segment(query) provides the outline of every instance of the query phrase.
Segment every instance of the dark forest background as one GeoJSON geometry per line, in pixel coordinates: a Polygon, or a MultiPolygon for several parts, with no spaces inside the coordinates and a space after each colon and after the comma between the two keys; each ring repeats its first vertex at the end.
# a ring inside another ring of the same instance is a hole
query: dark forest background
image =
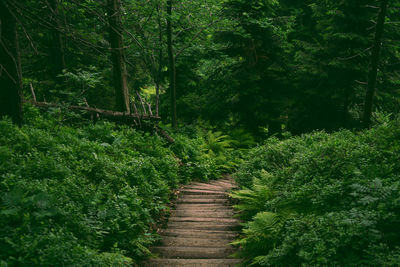
{"type": "MultiPolygon", "coordinates": [[[[22,85],[25,98],[31,98],[31,86],[35,89],[37,101],[60,102],[82,105],[84,97],[90,106],[114,110],[127,110],[132,102],[138,101],[137,92],[155,109],[157,99],[156,88],[159,92],[159,113],[165,123],[190,124],[200,120],[209,122],[220,129],[243,128],[258,137],[288,131],[296,134],[321,129],[332,131],[342,128],[358,128],[362,122],[376,29],[381,2],[374,0],[350,1],[297,1],[293,0],[243,1],[238,0],[220,1],[203,0],[199,1],[64,1],[60,0],[34,1],[20,1],[2,0],[2,39],[5,46],[9,40],[7,33],[12,28],[7,23],[14,24],[18,35],[22,85]]],[[[400,1],[386,1],[383,35],[378,41],[381,45],[376,86],[377,91],[373,109],[390,113],[399,113],[399,15],[400,1]]],[[[2,68],[6,69],[6,56],[2,57],[2,68]]]]}

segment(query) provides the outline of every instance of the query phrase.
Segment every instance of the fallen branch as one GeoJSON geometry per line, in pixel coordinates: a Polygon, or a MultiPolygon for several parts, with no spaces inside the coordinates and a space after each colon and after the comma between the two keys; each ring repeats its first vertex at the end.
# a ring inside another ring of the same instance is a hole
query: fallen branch
{"type": "MultiPolygon", "coordinates": [[[[153,120],[157,121],[161,119],[159,116],[143,114],[133,113],[128,113],[108,110],[104,110],[96,108],[80,106],[70,105],[71,106],[66,106],[67,109],[75,112],[80,111],[85,111],[93,114],[97,114],[103,117],[108,119],[119,120],[128,120],[133,122],[134,119],[147,120],[153,120]]],[[[44,102],[32,101],[27,101],[34,105],[40,107],[49,108],[53,107],[57,108],[61,108],[64,106],[57,104],[44,102]]]]}
{"type": "Polygon", "coordinates": [[[171,144],[173,144],[175,141],[172,137],[168,135],[166,131],[165,131],[157,125],[156,126],[155,124],[154,129],[156,132],[157,133],[171,144]]]}

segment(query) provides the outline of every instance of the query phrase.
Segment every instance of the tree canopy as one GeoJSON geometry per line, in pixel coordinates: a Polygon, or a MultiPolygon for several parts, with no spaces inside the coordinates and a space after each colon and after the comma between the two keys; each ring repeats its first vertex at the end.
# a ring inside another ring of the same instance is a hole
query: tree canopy
{"type": "MultiPolygon", "coordinates": [[[[399,110],[399,1],[388,2],[373,0],[351,1],[308,1],[276,0],[251,1],[237,0],[215,1],[211,0],[183,1],[150,0],[145,2],[128,0],[98,1],[52,0],[26,1],[2,0],[2,42],[4,49],[17,47],[7,34],[14,28],[7,23],[15,23],[15,33],[18,37],[19,48],[10,50],[18,69],[25,97],[29,99],[32,84],[38,99],[79,103],[85,98],[90,105],[107,109],[126,111],[151,104],[155,112],[159,113],[165,122],[171,122],[175,125],[205,120],[219,127],[245,127],[255,135],[280,133],[284,129],[298,134],[318,129],[331,130],[360,127],[363,120],[364,104],[371,107],[369,113],[378,110],[396,114],[399,110]],[[370,66],[376,69],[376,84],[370,86],[378,92],[370,94],[371,103],[365,102],[370,66]],[[374,38],[382,5],[386,8],[382,18],[382,33],[379,39],[374,38]],[[382,46],[375,65],[370,61],[375,47],[381,42],[382,46]]],[[[15,75],[5,53],[2,57],[2,78],[15,75]]],[[[10,106],[2,114],[15,113],[10,106]]]]}

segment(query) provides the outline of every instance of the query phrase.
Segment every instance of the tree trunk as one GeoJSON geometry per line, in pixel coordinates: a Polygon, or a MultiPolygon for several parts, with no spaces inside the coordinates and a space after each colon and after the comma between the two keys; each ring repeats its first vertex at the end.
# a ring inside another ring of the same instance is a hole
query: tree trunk
{"type": "Polygon", "coordinates": [[[349,104],[350,102],[350,90],[352,90],[348,87],[346,87],[345,90],[344,100],[342,114],[342,125],[345,129],[347,127],[348,121],[349,104]]]}
{"type": "Polygon", "coordinates": [[[121,6],[121,0],[107,0],[108,8],[107,12],[109,24],[109,38],[111,46],[112,52],[113,73],[114,77],[114,81],[116,100],[116,107],[118,111],[126,112],[130,112],[130,106],[128,84],[127,79],[126,58],[123,43],[122,27],[121,6]]]}
{"type": "Polygon", "coordinates": [[[59,8],[60,0],[50,0],[49,3],[50,3],[52,23],[54,27],[52,30],[52,40],[51,55],[55,65],[54,72],[54,76],[58,81],[57,75],[62,73],[62,70],[66,68],[65,57],[65,50],[63,37],[61,33],[62,24],[59,22],[63,20],[62,19],[59,8]]]}
{"type": "Polygon", "coordinates": [[[159,53],[158,58],[159,56],[158,68],[157,72],[155,76],[156,77],[155,81],[156,85],[156,114],[158,117],[159,113],[159,101],[160,89],[162,70],[162,61],[163,63],[162,56],[163,56],[162,51],[163,53],[162,46],[162,26],[161,21],[160,6],[158,3],[157,10],[158,16],[159,44],[159,53]]]}
{"type": "Polygon", "coordinates": [[[169,88],[170,92],[171,112],[171,116],[172,126],[173,128],[177,128],[177,121],[176,98],[176,77],[175,58],[173,53],[172,38],[172,0],[168,0],[167,3],[167,41],[168,47],[169,69],[169,77],[170,83],[169,88]]]}
{"type": "Polygon", "coordinates": [[[368,76],[368,82],[366,95],[364,109],[364,114],[363,123],[365,128],[369,127],[371,123],[371,117],[373,106],[373,101],[376,90],[377,75],[379,59],[380,55],[382,38],[383,34],[385,20],[388,2],[388,0],[381,0],[380,10],[378,16],[374,41],[372,53],[371,57],[371,61],[370,70],[368,76]]]}
{"type": "Polygon", "coordinates": [[[16,21],[5,1],[0,1],[0,23],[1,27],[0,32],[0,60],[1,58],[0,67],[0,117],[6,115],[12,118],[13,122],[21,126],[22,122],[22,105],[23,101],[22,86],[22,77],[20,61],[19,47],[16,21]]]}

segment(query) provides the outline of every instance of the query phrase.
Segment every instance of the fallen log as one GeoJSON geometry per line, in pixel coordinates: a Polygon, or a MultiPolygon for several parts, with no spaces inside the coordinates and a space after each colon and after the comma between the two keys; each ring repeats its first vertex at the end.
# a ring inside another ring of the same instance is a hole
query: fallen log
{"type": "MultiPolygon", "coordinates": [[[[80,106],[72,105],[64,106],[59,104],[42,102],[31,100],[26,102],[28,102],[35,106],[43,108],[65,108],[74,112],[84,111],[94,115],[98,116],[115,121],[126,123],[133,125],[138,126],[137,121],[157,121],[161,120],[161,117],[154,115],[134,113],[128,113],[109,110],[105,110],[91,107],[87,106],[80,106]]],[[[175,141],[166,131],[161,128],[155,123],[149,123],[148,127],[145,127],[153,130],[162,137],[170,144],[174,143],[175,141]]],[[[140,122],[140,129],[142,125],[140,122]]]]}
{"type": "Polygon", "coordinates": [[[157,133],[171,144],[173,144],[175,141],[172,137],[168,135],[166,131],[161,128],[157,125],[156,126],[155,124],[154,129],[156,132],[157,133]]]}
{"type": "Polygon", "coordinates": [[[51,108],[51,107],[60,108],[65,108],[74,112],[79,111],[85,111],[93,114],[97,114],[103,117],[108,119],[119,120],[131,120],[134,124],[133,120],[137,119],[142,120],[149,120],[156,121],[161,120],[161,117],[154,115],[143,114],[135,113],[130,113],[99,109],[86,106],[81,106],[69,105],[64,107],[63,105],[51,103],[34,101],[27,101],[30,103],[38,107],[51,108]]]}

